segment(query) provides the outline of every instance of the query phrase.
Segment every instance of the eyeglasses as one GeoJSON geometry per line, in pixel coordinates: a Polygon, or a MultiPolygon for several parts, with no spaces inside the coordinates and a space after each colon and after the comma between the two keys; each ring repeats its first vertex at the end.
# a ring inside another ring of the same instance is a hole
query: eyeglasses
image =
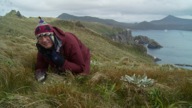
{"type": "Polygon", "coordinates": [[[42,33],[37,35],[37,38],[38,40],[44,36],[50,36],[54,34],[52,32],[48,32],[46,33],[42,33]]]}

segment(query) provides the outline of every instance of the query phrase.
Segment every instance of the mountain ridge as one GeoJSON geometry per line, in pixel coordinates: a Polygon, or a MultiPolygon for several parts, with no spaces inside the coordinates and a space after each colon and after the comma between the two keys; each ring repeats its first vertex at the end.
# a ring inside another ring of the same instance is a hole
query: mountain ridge
{"type": "Polygon", "coordinates": [[[155,24],[161,23],[166,24],[189,24],[189,21],[191,25],[192,23],[192,19],[185,19],[176,17],[172,15],[169,15],[164,18],[160,20],[154,20],[149,22],[155,24]]]}
{"type": "Polygon", "coordinates": [[[192,28],[192,19],[189,19],[179,18],[172,15],[169,15],[159,20],[153,20],[149,22],[145,21],[137,23],[131,23],[119,22],[112,19],[103,19],[95,17],[87,16],[82,16],[80,17],[64,13],[60,15],[56,18],[59,18],[63,20],[76,20],[80,21],[95,22],[101,23],[112,26],[124,28],[136,29],[149,30],[162,30],[166,29],[175,30],[192,30],[192,29],[189,28],[192,28]]]}
{"type": "Polygon", "coordinates": [[[129,23],[119,22],[112,19],[104,19],[96,17],[88,16],[78,16],[72,15],[65,13],[63,13],[56,18],[58,18],[64,20],[75,20],[82,21],[91,22],[95,22],[102,23],[107,25],[119,27],[124,27],[122,28],[128,27],[126,26],[132,23],[129,23]]]}

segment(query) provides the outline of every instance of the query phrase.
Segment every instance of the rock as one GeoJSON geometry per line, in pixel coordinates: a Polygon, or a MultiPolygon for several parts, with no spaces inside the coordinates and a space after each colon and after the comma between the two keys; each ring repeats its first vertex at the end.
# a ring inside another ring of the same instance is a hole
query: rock
{"type": "Polygon", "coordinates": [[[132,31],[128,29],[124,29],[124,30],[119,32],[116,34],[114,34],[116,35],[111,37],[113,37],[113,41],[114,40],[121,43],[126,43],[130,44],[134,43],[132,35],[132,31]]]}
{"type": "Polygon", "coordinates": [[[192,65],[188,64],[176,64],[174,65],[181,66],[192,67],[192,65]]]}
{"type": "Polygon", "coordinates": [[[6,14],[6,16],[13,17],[24,18],[24,17],[20,12],[15,10],[11,10],[10,12],[6,14]]]}
{"type": "Polygon", "coordinates": [[[163,47],[160,45],[160,44],[153,40],[152,40],[148,43],[147,47],[150,49],[158,49],[163,47]]]}
{"type": "Polygon", "coordinates": [[[150,40],[147,36],[137,35],[139,36],[135,36],[134,38],[134,42],[135,40],[136,44],[140,44],[145,45],[143,44],[148,44],[150,40]]]}
{"type": "Polygon", "coordinates": [[[155,62],[160,61],[161,61],[161,59],[157,57],[153,56],[155,57],[153,57],[155,62]]]}
{"type": "Polygon", "coordinates": [[[149,44],[146,46],[150,49],[155,49],[162,48],[162,47],[159,43],[154,40],[147,37],[148,36],[137,35],[139,36],[135,36],[134,39],[134,40],[136,44],[140,44],[142,45],[149,44]]]}

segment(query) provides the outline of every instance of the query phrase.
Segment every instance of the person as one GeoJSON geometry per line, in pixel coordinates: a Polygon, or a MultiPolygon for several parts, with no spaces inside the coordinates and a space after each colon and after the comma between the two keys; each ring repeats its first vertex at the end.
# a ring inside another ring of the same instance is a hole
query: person
{"type": "Polygon", "coordinates": [[[73,34],[69,32],[65,32],[58,28],[47,23],[40,17],[38,18],[40,19],[39,23],[35,29],[35,35],[37,39],[36,47],[38,48],[37,59],[35,69],[35,77],[37,81],[43,81],[46,79],[47,75],[48,68],[50,67],[58,74],[68,71],[72,72],[75,75],[88,75],[90,72],[90,53],[89,48],[88,48],[73,34]]]}

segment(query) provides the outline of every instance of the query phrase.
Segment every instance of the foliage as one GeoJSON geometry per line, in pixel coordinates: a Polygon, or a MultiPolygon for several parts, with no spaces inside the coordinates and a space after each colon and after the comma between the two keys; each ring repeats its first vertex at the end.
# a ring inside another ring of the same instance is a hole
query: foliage
{"type": "Polygon", "coordinates": [[[147,76],[145,74],[141,76],[139,74],[136,78],[136,75],[134,74],[131,76],[128,75],[122,76],[120,80],[121,80],[134,84],[139,87],[143,87],[152,86],[154,84],[154,80],[149,78],[147,78],[147,76]]]}
{"type": "Polygon", "coordinates": [[[154,89],[150,91],[149,96],[151,102],[153,106],[153,107],[158,108],[164,108],[164,106],[163,102],[162,102],[164,98],[163,97],[161,91],[157,89],[154,89]]]}

